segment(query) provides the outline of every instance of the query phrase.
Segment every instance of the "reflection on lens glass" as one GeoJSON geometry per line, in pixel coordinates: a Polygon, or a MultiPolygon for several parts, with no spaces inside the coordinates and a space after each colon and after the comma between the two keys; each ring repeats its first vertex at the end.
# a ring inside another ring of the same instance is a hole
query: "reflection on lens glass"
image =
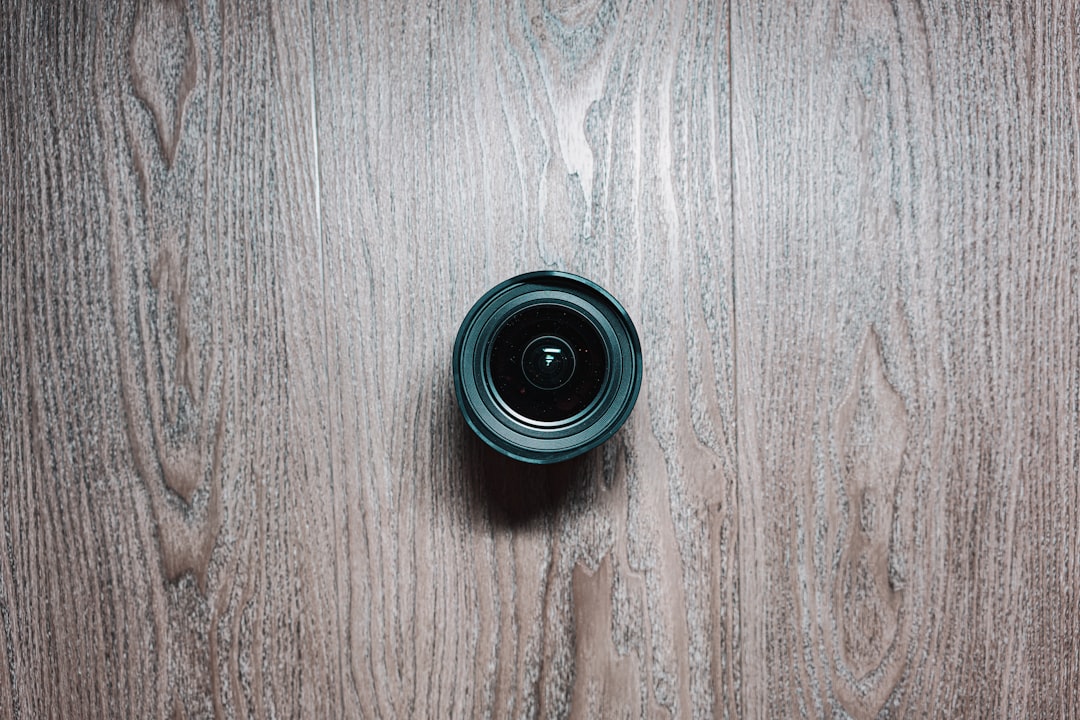
{"type": "Polygon", "coordinates": [[[490,371],[495,390],[508,407],[525,418],[540,422],[556,422],[569,419],[587,408],[598,395],[603,385],[607,362],[603,341],[590,320],[575,309],[563,305],[545,304],[525,308],[510,316],[496,332],[491,346],[490,371]]]}
{"type": "Polygon", "coordinates": [[[527,379],[539,389],[550,390],[556,389],[567,383],[573,375],[576,363],[572,348],[563,339],[550,336],[543,336],[532,340],[526,348],[522,356],[522,369],[527,379]]]}

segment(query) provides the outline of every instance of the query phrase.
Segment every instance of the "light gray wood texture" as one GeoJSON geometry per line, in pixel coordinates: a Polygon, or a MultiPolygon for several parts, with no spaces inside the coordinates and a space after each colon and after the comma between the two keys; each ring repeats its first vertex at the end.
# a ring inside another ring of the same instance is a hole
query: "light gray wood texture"
{"type": "Polygon", "coordinates": [[[0,718],[79,717],[1080,717],[1080,12],[1071,2],[730,2],[525,1],[472,3],[164,0],[0,3],[0,718]],[[592,277],[623,301],[641,333],[647,375],[632,419],[606,446],[560,467],[523,467],[498,456],[469,434],[453,400],[449,355],[459,320],[486,288],[515,273],[548,267],[592,277]]]}
{"type": "Polygon", "coordinates": [[[1080,710],[1079,507],[1080,497],[1080,275],[1078,21],[1075,4],[979,3],[941,11],[932,4],[856,2],[841,6],[734,8],[732,38],[739,484],[753,503],[743,518],[740,554],[761,562],[749,585],[763,593],[764,618],[750,620],[743,657],[765,658],[746,701],[774,717],[830,714],[1001,717],[1074,717],[1080,710]]]}

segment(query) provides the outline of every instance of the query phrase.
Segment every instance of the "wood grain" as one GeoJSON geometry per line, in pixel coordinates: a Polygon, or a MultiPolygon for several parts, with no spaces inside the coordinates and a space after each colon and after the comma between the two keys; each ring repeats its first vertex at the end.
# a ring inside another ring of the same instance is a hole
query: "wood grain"
{"type": "Polygon", "coordinates": [[[738,615],[719,569],[726,557],[735,474],[729,246],[725,6],[599,3],[369,6],[315,5],[315,48],[328,337],[332,337],[327,393],[331,401],[332,475],[344,494],[333,520],[343,539],[338,552],[350,635],[343,650],[348,670],[342,709],[371,708],[386,716],[593,716],[598,702],[610,716],[708,715],[726,701],[716,680],[735,663],[730,633],[738,615]],[[457,324],[484,290],[516,272],[546,267],[571,270],[594,278],[621,298],[641,326],[648,376],[636,416],[610,444],[569,469],[531,472],[499,462],[468,436],[451,394],[450,353],[457,324]],[[527,491],[531,483],[566,485],[564,497],[533,518],[494,499],[527,491]]]}
{"type": "Polygon", "coordinates": [[[289,37],[311,38],[308,20],[240,5],[147,2],[102,4],[13,4],[2,11],[12,62],[4,64],[3,261],[3,551],[1,596],[5,656],[0,717],[184,717],[277,715],[322,694],[324,674],[314,647],[322,629],[304,621],[317,608],[318,588],[305,581],[324,527],[311,516],[323,482],[317,398],[303,391],[313,373],[325,372],[323,327],[311,316],[307,276],[318,272],[310,69],[298,79],[292,72],[309,66],[310,42],[294,47],[289,37]]]}
{"type": "Polygon", "coordinates": [[[733,125],[740,488],[747,488],[753,510],[743,514],[744,552],[763,559],[749,585],[764,593],[745,652],[765,658],[765,673],[750,676],[746,701],[771,716],[888,716],[1073,717],[1080,709],[1077,608],[1078,376],[1078,180],[1077,13],[1072,3],[971,3],[940,11],[918,2],[735,6],[732,18],[733,125]]]}
{"type": "Polygon", "coordinates": [[[529,0],[466,3],[204,0],[123,0],[84,4],[0,0],[0,703],[0,717],[1080,717],[1080,213],[1080,13],[1068,2],[980,0],[941,10],[912,0],[792,3],[529,0]],[[469,434],[455,406],[449,369],[452,338],[468,307],[490,286],[515,273],[548,267],[591,276],[625,303],[642,336],[647,378],[631,421],[605,446],[560,467],[523,467],[497,455],[469,434]]]}

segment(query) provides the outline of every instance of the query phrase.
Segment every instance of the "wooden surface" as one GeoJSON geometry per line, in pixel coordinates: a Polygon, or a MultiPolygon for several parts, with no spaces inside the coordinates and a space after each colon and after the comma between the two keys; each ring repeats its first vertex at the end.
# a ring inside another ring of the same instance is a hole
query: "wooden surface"
{"type": "Polygon", "coordinates": [[[55,3],[3,0],[0,32],[0,717],[1078,717],[1080,712],[1080,15],[1073,2],[577,2],[397,3],[185,1],[55,3]],[[469,434],[455,406],[449,370],[452,339],[467,308],[488,287],[518,271],[565,268],[596,279],[624,302],[641,332],[647,376],[633,417],[608,445],[562,467],[521,467],[494,454],[469,434]]]}

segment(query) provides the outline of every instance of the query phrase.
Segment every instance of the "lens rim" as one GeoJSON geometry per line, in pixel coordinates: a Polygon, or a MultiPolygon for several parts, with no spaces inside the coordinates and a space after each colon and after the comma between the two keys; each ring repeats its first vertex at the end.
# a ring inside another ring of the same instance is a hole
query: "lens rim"
{"type": "Polygon", "coordinates": [[[452,365],[457,401],[468,426],[487,444],[504,455],[525,462],[543,464],[563,461],[584,453],[608,439],[622,426],[636,403],[643,374],[641,349],[637,331],[627,312],[607,291],[586,278],[560,271],[539,271],[519,275],[496,285],[477,301],[463,320],[455,340],[452,365]],[[505,320],[518,311],[534,305],[562,305],[581,314],[592,323],[604,345],[607,361],[604,381],[595,398],[579,413],[564,420],[549,422],[533,421],[510,410],[495,389],[490,372],[490,349],[495,335],[505,320]]]}

